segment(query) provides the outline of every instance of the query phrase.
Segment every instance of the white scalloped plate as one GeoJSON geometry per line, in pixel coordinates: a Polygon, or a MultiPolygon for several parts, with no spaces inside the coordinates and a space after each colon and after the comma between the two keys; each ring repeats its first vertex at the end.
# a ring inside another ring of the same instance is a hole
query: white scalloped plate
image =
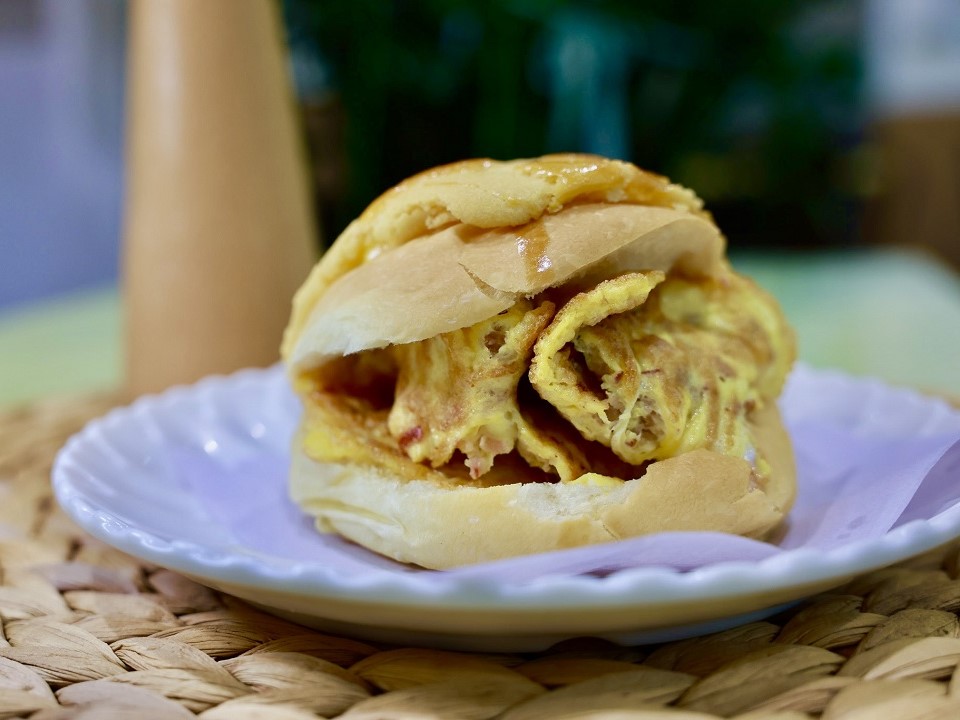
{"type": "MultiPolygon", "coordinates": [[[[336,538],[319,534],[286,496],[288,445],[300,411],[279,368],[206,379],[195,385],[144,398],[95,421],[70,440],[58,456],[52,475],[60,504],[83,529],[119,549],[280,614],[321,629],[390,642],[482,650],[538,650],[566,638],[591,634],[623,643],[657,642],[717,630],[767,615],[810,594],[839,585],[856,575],[913,556],[960,536],[960,506],[953,492],[878,538],[827,549],[793,549],[759,561],[718,562],[685,572],[659,567],[628,568],[605,577],[550,575],[525,582],[501,582],[494,577],[433,573],[403,568],[336,538]]],[[[960,432],[960,414],[942,402],[875,382],[800,367],[794,372],[782,402],[788,425],[825,422],[838,426],[871,425],[871,431],[897,436],[960,432]]]]}

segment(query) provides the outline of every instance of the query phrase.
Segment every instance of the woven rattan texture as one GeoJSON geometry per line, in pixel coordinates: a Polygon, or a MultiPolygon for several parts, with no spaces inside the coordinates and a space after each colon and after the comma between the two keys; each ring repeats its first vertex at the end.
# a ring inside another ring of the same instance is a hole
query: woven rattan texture
{"type": "Polygon", "coordinates": [[[712,636],[653,647],[623,648],[592,640],[569,642],[536,656],[459,654],[414,648],[387,648],[318,633],[265,615],[163,569],[147,566],[84,535],[55,507],[48,480],[53,456],[68,435],[112,404],[109,397],[35,404],[0,416],[0,718],[173,718],[298,720],[318,717],[359,719],[442,718],[525,720],[571,718],[692,720],[718,717],[863,719],[960,718],[960,584],[957,546],[927,555],[906,565],[873,573],[782,616],[712,636]]]}

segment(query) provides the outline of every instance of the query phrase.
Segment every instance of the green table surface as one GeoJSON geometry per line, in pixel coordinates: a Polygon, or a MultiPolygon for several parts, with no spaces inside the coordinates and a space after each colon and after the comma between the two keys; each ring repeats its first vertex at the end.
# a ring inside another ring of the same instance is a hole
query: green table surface
{"type": "MultiPolygon", "coordinates": [[[[734,254],[734,264],[777,296],[798,333],[801,359],[816,367],[841,369],[855,374],[875,376],[894,384],[908,385],[960,396],[960,277],[924,255],[892,250],[837,254],[734,254]]],[[[0,408],[45,396],[74,394],[119,387],[122,379],[122,305],[116,287],[104,287],[0,311],[0,408]]]]}
{"type": "Polygon", "coordinates": [[[111,286],[73,293],[0,312],[0,408],[46,396],[60,396],[118,388],[122,379],[121,303],[116,287],[111,286]]]}

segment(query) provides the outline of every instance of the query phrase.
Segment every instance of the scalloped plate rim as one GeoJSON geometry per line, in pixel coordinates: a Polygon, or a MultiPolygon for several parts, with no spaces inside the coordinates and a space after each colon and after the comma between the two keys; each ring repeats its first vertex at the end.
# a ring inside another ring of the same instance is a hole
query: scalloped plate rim
{"type": "MultiPolygon", "coordinates": [[[[71,475],[78,470],[77,453],[111,423],[122,422],[134,413],[150,412],[194,399],[198,394],[229,391],[235,385],[253,384],[256,388],[279,379],[280,366],[263,369],[245,369],[231,375],[208,376],[194,384],[173,387],[159,394],[143,396],[94,420],[67,441],[54,460],[53,485],[57,499],[70,517],[93,536],[134,556],[208,582],[256,588],[281,588],[284,592],[317,599],[330,598],[421,609],[440,606],[452,610],[473,610],[508,614],[546,609],[580,609],[651,606],[679,603],[699,604],[706,598],[726,598],[837,581],[895,563],[933,549],[960,536],[960,503],[929,519],[915,520],[892,530],[879,539],[859,541],[827,551],[795,549],[755,562],[723,562],[684,572],[662,567],[627,569],[605,578],[585,576],[546,576],[523,586],[505,587],[491,581],[452,578],[437,591],[424,592],[415,575],[383,575],[362,581],[343,577],[301,561],[286,569],[262,564],[254,555],[238,554],[213,561],[208,547],[186,541],[169,541],[132,526],[105,508],[90,505],[71,482],[71,475]]],[[[951,410],[945,401],[904,388],[889,386],[874,378],[853,377],[835,370],[813,370],[799,363],[795,372],[808,373],[825,382],[837,379],[896,392],[951,410]]]]}

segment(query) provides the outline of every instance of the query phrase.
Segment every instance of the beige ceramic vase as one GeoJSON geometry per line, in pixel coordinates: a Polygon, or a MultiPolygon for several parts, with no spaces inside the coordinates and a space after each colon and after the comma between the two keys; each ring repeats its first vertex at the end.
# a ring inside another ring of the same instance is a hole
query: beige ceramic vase
{"type": "Polygon", "coordinates": [[[135,0],[130,7],[128,79],[126,193],[123,276],[126,322],[127,390],[134,395],[247,366],[263,366],[275,362],[292,295],[309,270],[314,255],[315,227],[278,8],[271,0],[135,0]]]}

